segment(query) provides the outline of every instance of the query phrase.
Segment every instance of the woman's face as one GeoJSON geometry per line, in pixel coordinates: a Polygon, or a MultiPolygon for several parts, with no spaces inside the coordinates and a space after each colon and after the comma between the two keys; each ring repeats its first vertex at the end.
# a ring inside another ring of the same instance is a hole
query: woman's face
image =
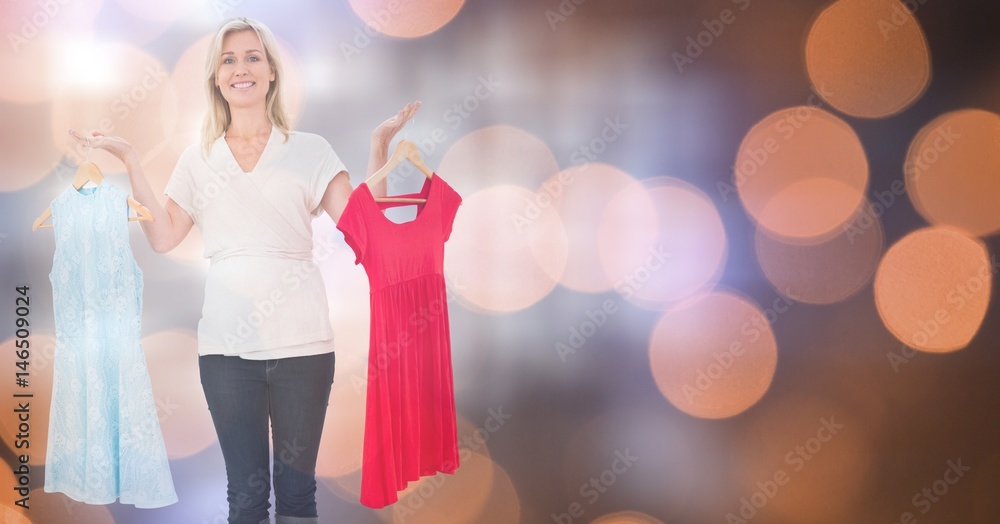
{"type": "Polygon", "coordinates": [[[233,107],[248,107],[265,103],[270,81],[274,80],[275,76],[266,58],[262,45],[255,32],[250,29],[229,34],[224,37],[219,69],[216,76],[216,84],[225,100],[233,107]]]}

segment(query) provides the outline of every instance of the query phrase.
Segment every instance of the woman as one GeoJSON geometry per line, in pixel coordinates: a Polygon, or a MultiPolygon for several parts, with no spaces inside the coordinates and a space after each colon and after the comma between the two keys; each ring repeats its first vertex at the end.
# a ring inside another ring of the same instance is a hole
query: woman
{"type": "MultiPolygon", "coordinates": [[[[90,138],[69,130],[77,140],[113,153],[127,166],[134,197],[151,211],[156,221],[140,223],[152,249],[161,254],[176,247],[196,223],[205,241],[205,257],[211,259],[198,335],[200,377],[225,461],[228,480],[229,523],[269,523],[269,497],[272,475],[269,471],[268,424],[272,430],[277,523],[317,523],[315,465],[334,372],[333,342],[324,284],[313,260],[311,220],[325,211],[336,223],[352,190],[347,172],[328,142],[316,134],[289,131],[282,103],[283,72],[274,37],[266,26],[250,18],[225,21],[210,45],[206,71],[210,108],[203,125],[202,142],[184,150],[166,188],[167,202],[161,207],[143,172],[136,151],[124,140],[94,132],[90,138]]],[[[411,103],[372,132],[368,175],[387,163],[387,144],[417,110],[420,103],[411,103]]],[[[371,190],[382,197],[386,191],[384,182],[371,190]]]]}

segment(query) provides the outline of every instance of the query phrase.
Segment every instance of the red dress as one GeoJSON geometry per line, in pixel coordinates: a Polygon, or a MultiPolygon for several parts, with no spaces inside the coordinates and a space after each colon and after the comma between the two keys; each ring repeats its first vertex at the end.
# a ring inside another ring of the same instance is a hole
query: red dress
{"type": "Polygon", "coordinates": [[[461,196],[436,174],[425,181],[419,193],[399,196],[426,198],[426,203],[418,204],[416,217],[407,223],[394,223],[382,213],[381,208],[407,204],[376,202],[367,185],[362,183],[352,193],[337,226],[369,277],[371,314],[366,413],[360,503],[373,508],[380,508],[398,501],[397,492],[405,488],[409,481],[440,472],[453,474],[459,464],[447,301],[443,267],[444,243],[449,237],[461,196]]]}

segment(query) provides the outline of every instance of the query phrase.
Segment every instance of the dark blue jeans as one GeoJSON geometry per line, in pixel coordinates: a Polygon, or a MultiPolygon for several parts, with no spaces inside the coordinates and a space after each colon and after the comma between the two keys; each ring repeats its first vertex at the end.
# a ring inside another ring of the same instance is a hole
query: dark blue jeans
{"type": "Polygon", "coordinates": [[[237,356],[205,355],[199,357],[201,382],[217,433],[226,466],[228,482],[229,524],[258,524],[269,520],[271,476],[269,469],[268,423],[273,431],[273,483],[275,491],[277,523],[317,524],[315,466],[334,374],[335,360],[333,352],[319,355],[268,360],[247,360],[237,356]]]}

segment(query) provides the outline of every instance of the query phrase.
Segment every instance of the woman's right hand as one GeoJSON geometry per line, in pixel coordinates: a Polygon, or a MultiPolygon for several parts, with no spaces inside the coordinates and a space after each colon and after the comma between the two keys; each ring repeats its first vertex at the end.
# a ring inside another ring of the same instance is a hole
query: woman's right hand
{"type": "Polygon", "coordinates": [[[69,129],[68,132],[79,144],[95,148],[104,149],[118,158],[124,163],[129,155],[134,152],[133,146],[123,139],[116,136],[106,136],[99,131],[93,130],[90,136],[85,135],[74,129],[69,129]]]}

